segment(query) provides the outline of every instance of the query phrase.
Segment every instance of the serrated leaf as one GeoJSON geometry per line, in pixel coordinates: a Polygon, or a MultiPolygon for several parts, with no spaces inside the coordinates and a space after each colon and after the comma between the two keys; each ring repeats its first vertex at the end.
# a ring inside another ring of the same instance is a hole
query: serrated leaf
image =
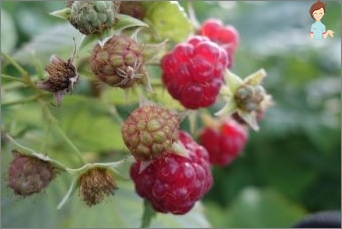
{"type": "Polygon", "coordinates": [[[154,30],[159,34],[162,39],[168,39],[176,42],[180,42],[186,39],[194,30],[193,26],[186,14],[183,7],[180,6],[178,2],[174,1],[159,1],[149,5],[145,18],[146,21],[153,26],[154,30]]]}

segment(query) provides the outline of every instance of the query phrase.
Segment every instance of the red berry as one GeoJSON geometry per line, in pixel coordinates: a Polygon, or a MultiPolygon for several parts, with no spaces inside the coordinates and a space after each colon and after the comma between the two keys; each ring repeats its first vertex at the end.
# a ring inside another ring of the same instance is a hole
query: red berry
{"type": "Polygon", "coordinates": [[[248,137],[248,133],[246,128],[235,121],[236,120],[231,119],[222,122],[217,126],[205,127],[201,132],[199,137],[199,141],[207,150],[209,154],[210,163],[220,166],[224,166],[230,164],[242,151],[247,141],[248,137]]]}
{"type": "Polygon", "coordinates": [[[228,60],[229,60],[228,64],[228,68],[231,68],[233,61],[233,57],[235,53],[235,51],[239,43],[240,37],[239,39],[239,34],[235,27],[231,26],[232,25],[225,26],[221,20],[217,19],[208,19],[202,23],[201,30],[200,34],[207,37],[212,41],[224,48],[227,53],[228,60]]]}
{"type": "Polygon", "coordinates": [[[191,109],[196,109],[202,107],[207,107],[213,105],[215,102],[223,81],[223,72],[228,64],[227,56],[224,50],[204,36],[194,36],[185,43],[178,44],[172,51],[164,56],[161,61],[161,64],[163,72],[163,81],[168,91],[174,99],[178,100],[185,107],[191,109]]]}
{"type": "Polygon", "coordinates": [[[170,212],[179,215],[184,214],[191,210],[197,200],[201,199],[209,190],[212,186],[213,180],[208,159],[208,154],[204,147],[197,144],[187,132],[180,131],[179,134],[179,140],[185,147],[188,153],[188,157],[181,156],[171,151],[168,152],[165,157],[160,157],[152,161],[152,162],[149,166],[139,173],[141,164],[141,160],[136,162],[131,166],[130,174],[135,184],[136,191],[140,196],[149,200],[154,209],[159,212],[166,213],[170,212]]]}

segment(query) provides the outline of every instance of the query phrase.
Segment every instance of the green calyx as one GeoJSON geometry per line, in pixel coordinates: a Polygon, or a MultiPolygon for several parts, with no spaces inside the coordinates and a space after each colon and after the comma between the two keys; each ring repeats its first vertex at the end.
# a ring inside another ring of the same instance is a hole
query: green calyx
{"type": "Polygon", "coordinates": [[[117,21],[118,11],[117,5],[110,1],[75,1],[71,7],[71,12],[69,20],[72,25],[76,28],[82,33],[86,35],[91,34],[99,34],[108,28],[109,28],[116,24],[117,21]]]}
{"type": "Polygon", "coordinates": [[[266,77],[266,73],[262,68],[256,72],[248,76],[243,80],[238,76],[228,70],[225,73],[225,85],[222,86],[220,94],[226,102],[225,106],[216,113],[216,115],[236,114],[246,122],[252,128],[257,131],[259,128],[257,121],[257,116],[258,112],[264,112],[272,103],[271,96],[267,94],[265,90],[261,85],[262,81],[266,77]]]}

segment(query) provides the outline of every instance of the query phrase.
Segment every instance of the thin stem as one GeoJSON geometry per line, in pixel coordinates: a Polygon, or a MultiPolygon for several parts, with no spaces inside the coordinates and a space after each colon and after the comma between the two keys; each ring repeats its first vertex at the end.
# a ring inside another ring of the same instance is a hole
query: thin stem
{"type": "Polygon", "coordinates": [[[27,97],[29,98],[24,98],[19,100],[4,102],[0,105],[3,107],[5,107],[21,104],[31,102],[37,100],[40,96],[38,95],[34,95],[36,96],[27,97]]]}
{"type": "Polygon", "coordinates": [[[1,78],[13,81],[15,81],[25,84],[27,84],[27,82],[26,82],[20,78],[4,74],[1,74],[1,78]]]}
{"type": "Polygon", "coordinates": [[[48,161],[56,166],[56,167],[61,169],[70,173],[70,169],[63,164],[58,161],[55,160],[44,154],[37,153],[36,151],[32,149],[22,145],[12,138],[9,134],[5,134],[6,138],[8,139],[15,145],[22,150],[20,153],[29,155],[34,156],[45,161],[48,161]]]}
{"type": "Polygon", "coordinates": [[[61,136],[68,144],[74,151],[76,154],[78,158],[82,164],[86,164],[85,160],[84,159],[82,156],[81,152],[79,150],[69,138],[65,133],[56,122],[55,124],[54,122],[56,130],[58,131],[61,136]]]}
{"type": "Polygon", "coordinates": [[[120,125],[122,125],[124,121],[118,112],[115,106],[112,106],[111,110],[110,108],[110,113],[111,113],[118,123],[120,125]]]}
{"type": "Polygon", "coordinates": [[[76,188],[76,184],[77,184],[78,177],[74,177],[67,193],[63,198],[61,202],[58,204],[57,208],[58,210],[62,208],[63,206],[74,192],[75,192],[76,188]]]}
{"type": "Polygon", "coordinates": [[[66,142],[73,150],[76,154],[78,158],[82,164],[86,164],[85,160],[84,160],[80,151],[79,150],[65,133],[61,128],[59,125],[57,120],[53,115],[50,110],[43,101],[39,100],[44,110],[45,110],[49,120],[54,126],[57,131],[66,142]]]}
{"type": "Polygon", "coordinates": [[[23,69],[13,58],[3,52],[0,54],[10,63],[19,71],[22,76],[26,76],[29,74],[26,72],[27,71],[23,69]]]}
{"type": "Polygon", "coordinates": [[[2,86],[3,91],[5,92],[13,90],[17,90],[23,88],[27,88],[28,86],[18,82],[13,82],[3,85],[2,86]]]}
{"type": "Polygon", "coordinates": [[[44,141],[41,147],[41,150],[39,151],[44,152],[47,145],[49,135],[51,127],[51,122],[48,122],[47,126],[47,130],[45,132],[45,136],[44,141]]]}
{"type": "Polygon", "coordinates": [[[194,26],[196,30],[200,28],[200,24],[197,19],[194,8],[192,2],[193,1],[187,1],[187,5],[189,17],[194,26]]]}

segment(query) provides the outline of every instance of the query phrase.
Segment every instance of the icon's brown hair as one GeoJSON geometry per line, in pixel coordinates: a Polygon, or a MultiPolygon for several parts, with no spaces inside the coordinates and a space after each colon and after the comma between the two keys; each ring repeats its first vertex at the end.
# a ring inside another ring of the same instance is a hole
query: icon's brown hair
{"type": "Polygon", "coordinates": [[[312,5],[309,11],[310,12],[310,16],[315,20],[315,18],[313,16],[313,12],[320,9],[320,7],[321,9],[322,7],[325,14],[325,10],[326,4],[322,2],[319,0],[317,2],[312,5]]]}

